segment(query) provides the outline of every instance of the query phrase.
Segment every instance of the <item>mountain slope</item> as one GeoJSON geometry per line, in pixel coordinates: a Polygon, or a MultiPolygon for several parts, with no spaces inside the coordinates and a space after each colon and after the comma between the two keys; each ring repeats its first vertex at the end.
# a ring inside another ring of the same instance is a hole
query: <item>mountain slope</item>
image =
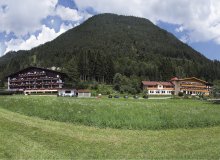
{"type": "Polygon", "coordinates": [[[187,45],[178,40],[176,37],[164,30],[156,26],[147,19],[128,16],[120,16],[113,14],[100,14],[89,19],[79,26],[72,29],[59,36],[54,40],[32,49],[29,51],[21,51],[9,53],[0,58],[0,69],[3,71],[1,77],[7,74],[31,65],[34,65],[42,67],[50,67],[55,66],[65,68],[68,63],[74,63],[78,72],[79,72],[81,79],[88,80],[94,79],[99,81],[103,80],[104,81],[110,82],[115,73],[119,72],[129,77],[134,75],[144,79],[157,80],[167,80],[173,76],[177,76],[181,77],[188,76],[196,76],[208,80],[220,79],[220,63],[217,61],[213,62],[187,45]]]}

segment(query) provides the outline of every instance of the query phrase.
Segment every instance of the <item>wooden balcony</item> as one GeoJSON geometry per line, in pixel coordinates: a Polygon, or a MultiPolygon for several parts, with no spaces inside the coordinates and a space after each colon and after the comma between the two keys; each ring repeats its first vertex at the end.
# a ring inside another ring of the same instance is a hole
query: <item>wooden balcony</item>
{"type": "Polygon", "coordinates": [[[21,84],[23,83],[16,84],[18,83],[14,84],[9,84],[10,88],[12,86],[20,87],[29,86],[45,86],[46,84],[46,86],[50,85],[55,86],[59,86],[61,84],[65,84],[62,82],[52,82],[50,83],[25,83],[21,84]]]}
{"type": "Polygon", "coordinates": [[[27,74],[19,74],[19,77],[23,78],[28,77],[37,77],[46,75],[46,73],[31,73],[27,74]]]}
{"type": "Polygon", "coordinates": [[[207,86],[205,85],[197,85],[185,84],[181,84],[181,87],[187,87],[200,88],[207,88],[207,86]]]}
{"type": "Polygon", "coordinates": [[[173,88],[164,88],[160,89],[153,87],[149,87],[144,89],[151,90],[171,90],[171,91],[175,89],[173,88]]]}
{"type": "Polygon", "coordinates": [[[197,89],[198,90],[190,89],[181,89],[181,91],[195,92],[199,92],[208,93],[210,91],[202,89],[201,90],[197,89]]]}

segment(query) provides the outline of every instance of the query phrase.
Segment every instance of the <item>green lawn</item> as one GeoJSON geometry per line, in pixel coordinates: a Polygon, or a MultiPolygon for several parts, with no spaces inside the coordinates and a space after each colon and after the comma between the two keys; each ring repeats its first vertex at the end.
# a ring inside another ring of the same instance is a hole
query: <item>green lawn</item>
{"type": "Polygon", "coordinates": [[[1,128],[0,133],[0,159],[8,158],[9,159],[60,159],[81,158],[85,159],[92,158],[143,158],[155,158],[190,159],[194,158],[201,159],[220,159],[220,127],[188,129],[181,129],[157,131],[124,130],[112,129],[101,129],[93,127],[89,127],[59,122],[44,120],[37,118],[29,117],[8,111],[4,109],[0,109],[0,124],[1,128]]]}
{"type": "Polygon", "coordinates": [[[39,117],[44,119],[60,121],[61,122],[70,122],[76,124],[81,124],[89,126],[96,126],[102,128],[111,127],[109,128],[130,129],[146,130],[149,129],[154,130],[163,129],[186,128],[204,127],[213,126],[220,126],[220,105],[204,101],[192,100],[176,100],[172,99],[162,100],[129,99],[106,99],[108,98],[100,99],[82,99],[51,96],[9,96],[7,97],[0,97],[0,107],[11,111],[20,113],[25,115],[39,117]]]}
{"type": "Polygon", "coordinates": [[[79,99],[55,97],[48,96],[44,97],[30,96],[6,96],[0,98],[0,159],[72,159],[76,158],[87,159],[105,158],[112,159],[144,158],[167,159],[220,159],[220,115],[220,105],[215,105],[207,102],[191,100],[151,100],[97,99],[79,99]]]}

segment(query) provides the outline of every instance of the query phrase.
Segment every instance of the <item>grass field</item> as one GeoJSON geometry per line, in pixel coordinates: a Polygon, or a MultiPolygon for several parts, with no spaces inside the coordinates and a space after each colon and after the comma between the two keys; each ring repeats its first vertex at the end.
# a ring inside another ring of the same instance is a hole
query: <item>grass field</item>
{"type": "Polygon", "coordinates": [[[220,159],[220,105],[215,105],[204,101],[186,100],[152,100],[98,99],[79,99],[50,97],[20,96],[0,97],[0,159],[66,159],[81,158],[85,159],[92,158],[144,158],[189,159],[220,159]]]}
{"type": "Polygon", "coordinates": [[[111,127],[109,128],[129,129],[148,130],[146,129],[156,130],[161,129],[184,128],[206,127],[220,125],[220,108],[218,104],[215,105],[205,101],[187,100],[176,100],[172,99],[166,100],[124,99],[81,99],[64,97],[46,96],[38,97],[40,96],[12,96],[10,97],[0,97],[0,107],[8,110],[26,115],[38,117],[49,120],[54,120],[62,122],[70,122],[76,124],[81,124],[89,126],[96,126],[102,128],[111,127]]]}

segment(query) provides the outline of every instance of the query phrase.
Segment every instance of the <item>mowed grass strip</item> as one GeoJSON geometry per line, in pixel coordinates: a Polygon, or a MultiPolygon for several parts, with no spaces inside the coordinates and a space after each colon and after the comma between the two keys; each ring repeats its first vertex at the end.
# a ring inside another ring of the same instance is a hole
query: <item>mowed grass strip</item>
{"type": "Polygon", "coordinates": [[[82,99],[62,97],[48,96],[10,96],[6,97],[0,97],[0,107],[11,111],[20,113],[25,115],[39,117],[44,119],[60,121],[61,122],[68,122],[90,126],[94,126],[102,128],[108,127],[112,128],[145,130],[149,129],[156,130],[162,129],[185,128],[216,126],[220,125],[220,105],[210,103],[205,101],[191,100],[176,100],[172,99],[166,100],[122,99],[82,99]]]}
{"type": "Polygon", "coordinates": [[[110,159],[119,158],[117,159],[140,158],[147,158],[182,159],[220,159],[220,127],[188,129],[182,129],[154,131],[126,130],[110,129],[111,128],[102,129],[94,127],[81,126],[68,123],[50,121],[32,117],[29,117],[2,109],[0,109],[0,124],[1,128],[0,133],[0,159],[71,159],[75,158],[90,159],[98,158],[102,159],[106,158],[110,159]]]}

